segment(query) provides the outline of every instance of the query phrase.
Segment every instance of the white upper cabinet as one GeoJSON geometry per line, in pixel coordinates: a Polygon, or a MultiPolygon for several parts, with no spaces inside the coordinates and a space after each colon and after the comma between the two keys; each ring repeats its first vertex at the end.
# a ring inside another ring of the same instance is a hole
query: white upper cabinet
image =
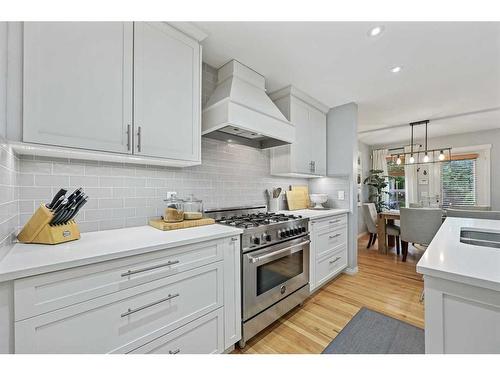
{"type": "Polygon", "coordinates": [[[281,176],[298,176],[309,177],[322,176],[326,175],[326,117],[327,107],[304,93],[291,86],[289,86],[270,95],[271,98],[290,122],[294,124],[296,131],[296,140],[293,144],[271,148],[271,174],[281,176]]]}
{"type": "Polygon", "coordinates": [[[36,23],[26,22],[24,26],[23,126],[22,141],[81,150],[77,157],[96,159],[89,151],[105,151],[100,154],[133,154],[135,162],[158,164],[159,159],[163,165],[184,166],[199,164],[201,160],[201,49],[198,40],[165,23],[79,22],[46,22],[36,23]]]}
{"type": "Polygon", "coordinates": [[[23,132],[23,141],[28,142],[123,153],[130,153],[131,146],[127,147],[127,127],[132,124],[132,71],[133,23],[104,22],[26,22],[24,26],[23,132]]]}
{"type": "Polygon", "coordinates": [[[200,110],[201,104],[200,85],[201,63],[199,43],[165,23],[151,23],[141,22],[135,24],[134,65],[134,120],[136,139],[134,152],[141,155],[176,159],[200,161],[201,140],[200,110]]]}

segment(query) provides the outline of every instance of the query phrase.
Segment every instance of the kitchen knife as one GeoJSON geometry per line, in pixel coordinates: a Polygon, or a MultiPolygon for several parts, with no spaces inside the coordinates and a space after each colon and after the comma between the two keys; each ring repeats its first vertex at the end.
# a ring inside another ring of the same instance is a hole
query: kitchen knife
{"type": "Polygon", "coordinates": [[[54,206],[59,200],[62,197],[66,194],[67,190],[62,188],[56,193],[51,202],[47,205],[46,206],[47,208],[52,209],[54,206]]]}
{"type": "Polygon", "coordinates": [[[57,210],[57,209],[63,202],[66,198],[64,195],[59,197],[58,201],[54,202],[56,203],[50,207],[51,211],[54,212],[57,210]]]}
{"type": "Polygon", "coordinates": [[[81,208],[82,207],[86,204],[88,200],[88,196],[84,196],[84,197],[72,210],[72,212],[68,219],[66,219],[66,221],[70,221],[74,219],[81,208]]]}
{"type": "Polygon", "coordinates": [[[84,195],[78,195],[73,201],[68,203],[64,210],[64,213],[59,217],[55,223],[56,224],[61,224],[66,223],[68,219],[71,215],[75,207],[84,199],[84,195]]]}
{"type": "Polygon", "coordinates": [[[60,203],[59,203],[53,211],[53,217],[50,223],[52,225],[56,224],[58,220],[62,217],[66,207],[68,203],[68,198],[66,198],[60,203]]]}

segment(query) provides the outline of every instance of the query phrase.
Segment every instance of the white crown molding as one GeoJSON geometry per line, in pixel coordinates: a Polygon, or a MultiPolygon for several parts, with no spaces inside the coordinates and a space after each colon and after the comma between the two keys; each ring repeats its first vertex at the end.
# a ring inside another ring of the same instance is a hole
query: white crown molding
{"type": "Polygon", "coordinates": [[[187,35],[195,39],[199,42],[200,42],[207,38],[208,34],[196,26],[191,22],[165,22],[169,25],[173,27],[187,35]]]}

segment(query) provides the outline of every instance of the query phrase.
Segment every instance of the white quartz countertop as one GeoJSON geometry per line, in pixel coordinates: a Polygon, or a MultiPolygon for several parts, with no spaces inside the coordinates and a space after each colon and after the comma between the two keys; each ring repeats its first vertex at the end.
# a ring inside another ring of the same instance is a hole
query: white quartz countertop
{"type": "Polygon", "coordinates": [[[460,233],[462,228],[468,228],[500,231],[500,221],[479,219],[450,217],[446,219],[417,265],[417,272],[427,275],[500,291],[500,249],[473,245],[460,242],[460,233]]]}
{"type": "Polygon", "coordinates": [[[308,218],[312,220],[341,214],[348,213],[350,209],[337,209],[319,210],[306,209],[302,210],[297,210],[291,211],[287,210],[279,211],[279,213],[286,214],[302,215],[304,218],[308,218]]]}
{"type": "Polygon", "coordinates": [[[0,262],[0,282],[68,268],[80,266],[169,248],[241,234],[243,230],[217,224],[169,231],[162,231],[149,226],[145,226],[95,232],[82,233],[79,240],[56,245],[15,244],[0,262]]]}

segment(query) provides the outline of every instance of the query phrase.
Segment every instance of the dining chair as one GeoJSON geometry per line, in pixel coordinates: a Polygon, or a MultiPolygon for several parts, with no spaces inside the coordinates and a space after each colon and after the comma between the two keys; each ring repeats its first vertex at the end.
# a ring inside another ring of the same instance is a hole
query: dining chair
{"type": "MultiPolygon", "coordinates": [[[[377,239],[377,223],[378,221],[376,208],[374,203],[364,203],[363,206],[363,212],[368,231],[370,234],[370,238],[368,242],[367,248],[369,248],[374,244],[377,239]]],[[[397,255],[401,254],[400,253],[400,230],[398,226],[393,224],[386,224],[386,234],[389,235],[394,236],[396,240],[396,245],[397,255]]],[[[385,241],[387,239],[382,239],[385,241]]]]}
{"type": "Polygon", "coordinates": [[[481,219],[500,220],[500,211],[486,211],[468,210],[446,209],[446,217],[451,217],[472,218],[481,219]]]}
{"type": "Polygon", "coordinates": [[[405,262],[408,254],[408,243],[415,243],[427,246],[432,240],[442,224],[442,209],[424,208],[400,208],[400,225],[403,262],[405,262]]]}

